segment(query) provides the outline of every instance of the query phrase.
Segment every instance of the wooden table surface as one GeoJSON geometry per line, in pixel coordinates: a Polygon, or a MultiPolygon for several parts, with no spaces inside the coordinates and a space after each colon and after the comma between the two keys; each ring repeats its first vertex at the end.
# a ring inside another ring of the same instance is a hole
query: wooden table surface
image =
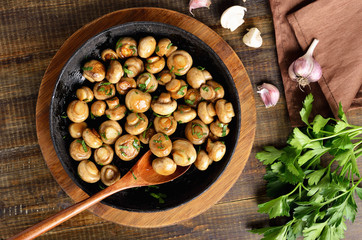
{"type": "MultiPolygon", "coordinates": [[[[0,135],[0,239],[5,239],[73,204],[72,200],[67,196],[53,178],[44,161],[37,141],[35,123],[35,109],[38,91],[44,73],[50,61],[65,40],[86,23],[113,11],[126,8],[151,6],[165,8],[188,14],[188,0],[125,0],[84,0],[80,1],[60,0],[4,0],[0,7],[0,135]]],[[[263,82],[270,82],[277,86],[282,94],[276,107],[266,109],[256,92],[257,125],[256,136],[251,155],[241,176],[224,198],[204,213],[194,218],[169,227],[144,229],[121,226],[102,219],[86,211],[64,223],[38,238],[41,239],[209,239],[260,239],[260,236],[247,232],[249,228],[267,226],[269,222],[267,215],[257,213],[257,204],[267,200],[265,195],[264,166],[255,159],[255,154],[265,145],[283,146],[291,130],[277,59],[273,24],[268,0],[227,1],[213,0],[210,9],[194,9],[195,18],[207,25],[224,38],[239,56],[248,72],[253,88],[263,82]],[[235,4],[246,6],[247,11],[244,25],[233,32],[222,28],[219,20],[222,12],[228,7],[235,4]],[[246,29],[254,26],[260,29],[264,42],[260,49],[247,48],[242,42],[242,36],[246,33],[246,29]]],[[[362,232],[362,213],[358,213],[355,224],[347,223],[346,239],[360,239],[362,232]]],[[[347,113],[349,121],[355,124],[362,125],[361,109],[347,113]]],[[[362,208],[362,202],[357,205],[362,208]]]]}

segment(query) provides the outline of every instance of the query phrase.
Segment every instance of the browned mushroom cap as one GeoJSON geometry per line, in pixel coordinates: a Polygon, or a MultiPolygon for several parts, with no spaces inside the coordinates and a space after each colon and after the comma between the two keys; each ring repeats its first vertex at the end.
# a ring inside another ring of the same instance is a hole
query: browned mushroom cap
{"type": "Polygon", "coordinates": [[[188,89],[186,94],[184,98],[185,103],[190,106],[196,108],[199,103],[202,99],[199,89],[188,89]]]}
{"type": "Polygon", "coordinates": [[[87,159],[89,159],[91,155],[91,149],[80,139],[76,139],[70,144],[69,151],[71,156],[74,160],[79,161],[87,159]]]}
{"type": "Polygon", "coordinates": [[[144,132],[138,136],[140,140],[143,144],[149,144],[149,141],[152,136],[156,134],[155,128],[151,127],[152,121],[150,124],[144,132]]]}
{"type": "Polygon", "coordinates": [[[215,98],[216,94],[214,88],[206,84],[202,84],[204,85],[201,85],[200,90],[200,94],[203,99],[207,100],[211,100],[215,98]]]}
{"type": "Polygon", "coordinates": [[[114,98],[108,99],[107,98],[106,102],[108,106],[109,109],[113,109],[119,107],[120,103],[119,104],[119,99],[116,97],[112,97],[114,98]]]}
{"type": "Polygon", "coordinates": [[[170,55],[167,60],[167,67],[169,68],[170,72],[174,72],[176,75],[180,76],[186,74],[192,66],[193,62],[192,58],[190,54],[183,50],[177,50],[170,55]]]}
{"type": "Polygon", "coordinates": [[[127,59],[124,64],[124,70],[127,75],[127,77],[132,78],[136,77],[138,75],[142,72],[144,71],[144,64],[142,60],[137,57],[132,57],[128,59],[127,59]]]}
{"type": "Polygon", "coordinates": [[[221,99],[217,101],[215,105],[215,110],[220,122],[225,123],[229,123],[235,115],[232,104],[224,99],[221,99]]]}
{"type": "Polygon", "coordinates": [[[113,144],[122,133],[122,129],[118,122],[113,120],[108,120],[104,122],[99,126],[99,131],[101,138],[105,144],[113,144]]]}
{"type": "Polygon", "coordinates": [[[143,92],[137,89],[131,89],[127,94],[125,98],[125,103],[128,109],[133,112],[138,113],[142,113],[147,111],[150,107],[152,98],[150,94],[145,92],[143,92]]]}
{"type": "Polygon", "coordinates": [[[170,93],[172,98],[175,99],[179,99],[185,96],[187,92],[187,85],[185,81],[183,80],[173,79],[172,81],[166,84],[166,91],[167,89],[170,93]]]}
{"type": "Polygon", "coordinates": [[[218,83],[216,81],[210,80],[211,81],[207,81],[206,84],[210,86],[210,87],[214,89],[215,93],[215,97],[212,100],[213,102],[224,97],[225,91],[224,93],[224,88],[218,83]]]}
{"type": "Polygon", "coordinates": [[[173,115],[175,119],[178,123],[186,123],[192,121],[196,116],[196,111],[192,108],[186,105],[179,105],[178,108],[178,110],[173,113],[173,115]]]}
{"type": "Polygon", "coordinates": [[[106,143],[99,148],[94,151],[94,159],[97,164],[102,165],[107,165],[111,163],[113,159],[114,153],[113,149],[108,145],[106,143]]]}
{"type": "Polygon", "coordinates": [[[157,158],[152,161],[152,166],[155,172],[161,175],[163,175],[165,176],[173,174],[176,170],[177,166],[176,164],[171,158],[167,157],[160,157],[162,158],[157,158]]]}
{"type": "Polygon", "coordinates": [[[171,135],[175,132],[177,127],[177,123],[172,115],[167,117],[155,117],[154,121],[154,125],[156,132],[163,133],[167,135],[171,135]]]}
{"type": "Polygon", "coordinates": [[[166,39],[168,38],[164,38],[160,40],[159,41],[155,51],[157,55],[162,57],[163,56],[165,55],[167,57],[177,50],[177,46],[174,46],[171,41],[172,40],[166,39]]]}
{"type": "Polygon", "coordinates": [[[217,119],[216,121],[211,123],[210,126],[210,130],[215,136],[220,137],[224,137],[228,135],[230,130],[228,127],[228,124],[224,123],[222,123],[217,119]]]}
{"type": "Polygon", "coordinates": [[[101,138],[97,132],[93,129],[91,129],[87,128],[83,131],[82,136],[85,142],[89,147],[94,148],[100,148],[98,147],[102,146],[103,142],[101,139],[101,138]]]}
{"type": "Polygon", "coordinates": [[[82,133],[87,127],[87,123],[85,122],[81,122],[79,123],[71,123],[68,128],[70,135],[74,138],[81,138],[82,134],[82,133]]]}
{"type": "Polygon", "coordinates": [[[165,134],[161,133],[156,133],[158,134],[153,135],[150,140],[149,143],[149,147],[152,153],[158,157],[163,157],[167,156],[171,153],[172,147],[172,143],[169,137],[165,134]]]}
{"type": "Polygon", "coordinates": [[[212,140],[213,141],[218,141],[220,138],[219,137],[215,135],[210,131],[209,136],[208,138],[212,140]]]}
{"type": "Polygon", "coordinates": [[[157,89],[158,85],[158,82],[153,74],[149,73],[144,73],[140,75],[139,76],[137,79],[137,84],[140,90],[142,91],[149,92],[153,92],[157,89]]]}
{"type": "Polygon", "coordinates": [[[107,70],[106,79],[111,83],[115,83],[119,82],[122,77],[124,74],[124,72],[121,63],[120,63],[116,60],[111,60],[110,64],[107,70]]]}
{"type": "Polygon", "coordinates": [[[125,130],[130,134],[134,135],[138,135],[145,131],[148,125],[148,119],[146,115],[142,113],[132,113],[127,116],[125,126],[125,130]]]}
{"type": "Polygon", "coordinates": [[[101,56],[101,57],[103,61],[107,61],[111,60],[118,59],[118,57],[115,51],[111,49],[106,49],[102,51],[101,56]]]}
{"type": "Polygon", "coordinates": [[[127,110],[125,106],[120,104],[115,107],[116,108],[110,109],[108,109],[105,111],[107,118],[117,121],[120,120],[125,117],[127,110]]]}
{"type": "Polygon", "coordinates": [[[109,82],[103,81],[102,82],[96,83],[93,88],[94,95],[97,100],[105,100],[111,98],[115,96],[115,89],[114,85],[109,82]]]}
{"type": "Polygon", "coordinates": [[[105,77],[105,69],[104,65],[100,62],[96,60],[91,60],[87,62],[86,62],[83,68],[83,76],[91,82],[98,82],[102,81],[105,77]]]}
{"type": "Polygon", "coordinates": [[[209,158],[216,162],[221,160],[225,154],[226,152],[226,147],[224,143],[220,141],[212,142],[209,138],[207,142],[206,150],[208,153],[209,158]]]}
{"type": "Polygon", "coordinates": [[[129,78],[123,77],[116,85],[116,90],[117,90],[119,94],[124,95],[128,93],[128,91],[137,87],[136,82],[133,78],[129,78]]]}
{"type": "Polygon", "coordinates": [[[186,79],[187,81],[190,86],[195,89],[200,88],[201,85],[206,83],[206,81],[212,79],[212,77],[210,73],[202,67],[193,67],[187,72],[186,79]]]}
{"type": "Polygon", "coordinates": [[[186,166],[190,165],[195,162],[197,155],[196,151],[192,143],[185,139],[181,139],[174,141],[172,145],[172,153],[173,159],[177,165],[182,166],[186,166]]]}
{"type": "Polygon", "coordinates": [[[156,48],[156,42],[155,38],[151,36],[146,36],[148,37],[141,38],[139,42],[138,49],[138,53],[141,58],[147,58],[151,56],[154,52],[156,48]]]}
{"type": "Polygon", "coordinates": [[[175,74],[170,72],[171,71],[164,69],[166,70],[161,71],[157,76],[157,80],[160,85],[165,85],[171,81],[171,80],[175,78],[175,74]]]}
{"type": "Polygon", "coordinates": [[[177,103],[176,100],[172,99],[169,93],[161,93],[158,99],[154,99],[151,104],[151,107],[153,111],[157,114],[165,116],[171,114],[175,111],[177,107],[177,103]]]}
{"type": "Polygon", "coordinates": [[[163,68],[164,68],[166,63],[164,58],[159,56],[152,56],[148,58],[147,57],[146,70],[149,72],[153,74],[161,72],[163,68]]]}
{"type": "Polygon", "coordinates": [[[116,44],[116,52],[119,58],[121,58],[121,59],[133,56],[137,56],[137,43],[133,38],[129,37],[123,37],[119,39],[116,44]]]}
{"type": "Polygon", "coordinates": [[[206,170],[208,167],[212,162],[208,155],[204,150],[200,150],[200,151],[197,156],[196,160],[194,164],[196,168],[202,171],[206,170]]]}
{"type": "Polygon", "coordinates": [[[100,173],[101,181],[107,186],[109,186],[113,184],[120,179],[120,175],[121,177],[119,170],[116,166],[112,165],[105,165],[107,166],[103,166],[100,173]]]}
{"type": "Polygon", "coordinates": [[[74,100],[68,105],[67,110],[67,115],[70,120],[77,123],[85,121],[88,117],[89,113],[89,109],[87,104],[83,101],[78,100],[74,100]]]}
{"type": "Polygon", "coordinates": [[[207,126],[201,120],[197,119],[195,119],[187,124],[185,130],[185,135],[188,140],[192,143],[196,145],[200,145],[205,142],[205,141],[209,134],[209,130],[207,126]]]}
{"type": "Polygon", "coordinates": [[[141,146],[140,143],[139,139],[135,136],[129,134],[125,134],[119,138],[118,139],[115,144],[115,151],[117,155],[120,159],[125,161],[129,161],[133,159],[139,154],[141,146]]]}
{"type": "Polygon", "coordinates": [[[80,162],[78,166],[78,174],[83,181],[90,183],[94,183],[100,180],[100,173],[95,164],[92,162],[88,160],[84,160],[80,162]]]}
{"type": "Polygon", "coordinates": [[[91,108],[91,113],[92,113],[94,117],[99,117],[104,115],[106,108],[106,103],[103,101],[94,101],[96,102],[92,103],[91,108]]]}
{"type": "Polygon", "coordinates": [[[208,103],[204,101],[202,102],[200,102],[198,106],[198,115],[201,120],[206,124],[210,124],[215,119],[212,117],[216,116],[215,108],[213,103],[208,103]]]}
{"type": "Polygon", "coordinates": [[[77,98],[82,101],[86,102],[90,102],[92,101],[94,97],[93,92],[89,87],[83,86],[81,88],[77,89],[76,94],[77,98]]]}

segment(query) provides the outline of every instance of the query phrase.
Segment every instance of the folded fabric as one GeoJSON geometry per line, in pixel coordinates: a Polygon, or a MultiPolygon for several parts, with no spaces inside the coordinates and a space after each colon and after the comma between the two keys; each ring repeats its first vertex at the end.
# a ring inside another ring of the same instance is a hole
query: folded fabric
{"type": "Polygon", "coordinates": [[[336,117],[338,113],[338,104],[341,102],[345,111],[352,108],[362,107],[362,0],[319,0],[315,1],[305,0],[281,1],[283,0],[270,0],[270,4],[273,15],[279,64],[282,76],[290,119],[293,126],[297,126],[302,124],[298,113],[302,106],[302,102],[305,96],[311,91],[315,99],[314,110],[314,114],[320,114],[324,116],[330,116],[332,111],[336,117]],[[306,87],[304,92],[300,91],[299,87],[288,77],[288,67],[295,59],[303,55],[314,38],[320,39],[319,43],[314,53],[314,57],[322,65],[323,77],[316,83],[311,83],[311,89],[306,87]]]}

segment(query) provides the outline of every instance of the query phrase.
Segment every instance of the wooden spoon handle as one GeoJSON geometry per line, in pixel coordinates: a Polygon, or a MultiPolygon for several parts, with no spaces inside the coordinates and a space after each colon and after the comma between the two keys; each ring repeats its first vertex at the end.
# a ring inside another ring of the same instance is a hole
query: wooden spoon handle
{"type": "Polygon", "coordinates": [[[60,224],[69,219],[88,208],[104,199],[109,196],[115,193],[128,188],[132,187],[134,186],[129,184],[132,177],[130,174],[126,174],[123,178],[113,185],[82,201],[73,205],[46,219],[29,228],[24,230],[16,235],[7,240],[16,240],[33,239],[38,236],[44,233],[60,224]]]}

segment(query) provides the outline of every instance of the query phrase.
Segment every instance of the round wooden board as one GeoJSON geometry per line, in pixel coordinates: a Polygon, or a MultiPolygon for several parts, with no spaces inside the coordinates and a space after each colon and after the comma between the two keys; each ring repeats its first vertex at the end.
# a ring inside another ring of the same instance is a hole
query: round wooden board
{"type": "Polygon", "coordinates": [[[113,26],[132,21],[150,21],[167,23],[183,29],[197,36],[212,48],[226,65],[234,80],[239,94],[241,109],[241,127],[239,140],[233,157],[223,173],[215,183],[201,195],[189,202],[180,206],[166,211],[149,213],[139,212],[130,212],[116,209],[100,203],[88,209],[95,214],[105,219],[122,225],[138,227],[157,227],[171,225],[184,220],[189,219],[205,211],[222,198],[237,180],[244,168],[250,154],[254,139],[256,124],[256,111],[254,102],[253,91],[249,78],[243,65],[235,52],[221,37],[208,27],[195,19],[186,15],[171,10],[156,8],[131,8],[110,13],[84,26],[67,39],[52,60],[43,77],[39,92],[36,109],[36,119],[37,135],[43,156],[53,176],[66,193],[76,202],[83,200],[89,196],[74,183],[64,170],[57,156],[50,136],[49,123],[49,112],[52,93],[57,79],[65,63],[80,46],[90,38],[100,32],[113,26]]]}

